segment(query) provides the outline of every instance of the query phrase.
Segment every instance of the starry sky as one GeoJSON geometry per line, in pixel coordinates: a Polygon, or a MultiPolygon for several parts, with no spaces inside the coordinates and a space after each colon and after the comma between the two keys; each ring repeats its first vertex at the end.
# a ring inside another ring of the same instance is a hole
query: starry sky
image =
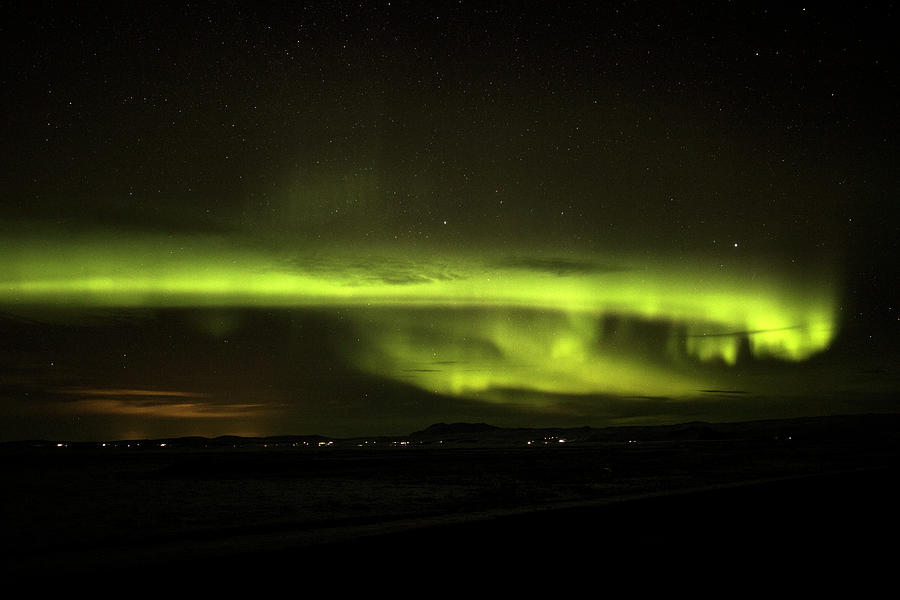
{"type": "Polygon", "coordinates": [[[595,426],[738,420],[898,410],[900,309],[897,305],[898,75],[897,9],[888,3],[826,9],[821,3],[459,2],[192,3],[180,5],[101,3],[6,3],[1,7],[3,158],[0,162],[0,439],[100,439],[203,435],[325,434],[339,436],[405,433],[439,421],[484,421],[503,426],[595,426]]]}

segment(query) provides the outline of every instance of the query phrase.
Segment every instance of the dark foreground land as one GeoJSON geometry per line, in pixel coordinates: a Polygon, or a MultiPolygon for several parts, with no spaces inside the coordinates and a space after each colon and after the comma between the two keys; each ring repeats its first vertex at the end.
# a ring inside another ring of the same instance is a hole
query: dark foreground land
{"type": "Polygon", "coordinates": [[[517,565],[517,577],[559,578],[610,576],[625,567],[690,569],[698,573],[724,569],[835,576],[865,569],[864,582],[881,573],[892,573],[897,558],[900,457],[900,418],[895,414],[788,421],[606,430],[505,430],[475,425],[436,426],[402,440],[317,440],[305,439],[142,442],[113,448],[88,445],[10,444],[2,449],[3,570],[8,580],[56,577],[150,582],[185,577],[225,581],[231,578],[310,579],[337,565],[356,578],[408,574],[497,573],[498,562],[517,565]]]}

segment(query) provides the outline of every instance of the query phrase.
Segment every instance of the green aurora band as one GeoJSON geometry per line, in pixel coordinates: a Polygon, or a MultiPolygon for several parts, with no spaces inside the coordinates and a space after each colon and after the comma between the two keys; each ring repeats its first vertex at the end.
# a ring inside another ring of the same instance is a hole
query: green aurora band
{"type": "Polygon", "coordinates": [[[448,395],[498,400],[497,390],[520,389],[541,393],[687,396],[715,383],[699,365],[735,365],[744,358],[799,362],[827,349],[837,333],[837,288],[834,277],[789,277],[751,268],[730,268],[693,261],[611,259],[599,264],[596,259],[536,253],[514,258],[500,253],[387,251],[360,253],[330,249],[285,252],[259,246],[238,245],[217,237],[94,235],[77,236],[6,236],[0,247],[0,305],[7,311],[37,306],[141,308],[281,308],[308,307],[344,311],[358,334],[358,343],[341,344],[347,360],[357,368],[448,395]]]}

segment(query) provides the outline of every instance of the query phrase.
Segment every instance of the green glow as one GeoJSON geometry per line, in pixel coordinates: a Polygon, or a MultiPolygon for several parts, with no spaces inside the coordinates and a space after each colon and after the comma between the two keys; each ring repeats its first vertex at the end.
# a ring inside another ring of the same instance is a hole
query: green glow
{"type": "Polygon", "coordinates": [[[549,394],[631,394],[680,396],[694,393],[707,384],[703,379],[671,367],[663,348],[642,352],[638,346],[641,341],[619,330],[604,341],[602,318],[584,313],[484,309],[455,311],[449,315],[421,309],[409,311],[379,311],[367,321],[367,326],[377,325],[377,330],[382,332],[371,346],[364,346],[351,358],[366,370],[404,380],[428,390],[445,394],[495,400],[502,396],[494,392],[506,389],[527,390],[549,394]]]}
{"type": "MultiPolygon", "coordinates": [[[[830,278],[808,282],[751,269],[711,267],[700,262],[614,259],[600,265],[585,258],[558,260],[541,255],[509,260],[508,256],[457,251],[409,254],[409,248],[358,254],[336,251],[277,252],[257,247],[230,245],[220,238],[200,238],[87,236],[78,238],[7,238],[0,250],[0,305],[40,305],[131,307],[359,307],[349,313],[360,329],[360,346],[346,354],[358,367],[447,394],[470,395],[506,387],[548,392],[683,395],[709,384],[690,368],[697,363],[737,363],[743,344],[752,357],[800,361],[828,348],[836,332],[836,290],[830,278]],[[421,329],[424,317],[430,319],[430,330],[421,329]]],[[[215,316],[209,330],[221,333],[234,325],[215,316]]]]}

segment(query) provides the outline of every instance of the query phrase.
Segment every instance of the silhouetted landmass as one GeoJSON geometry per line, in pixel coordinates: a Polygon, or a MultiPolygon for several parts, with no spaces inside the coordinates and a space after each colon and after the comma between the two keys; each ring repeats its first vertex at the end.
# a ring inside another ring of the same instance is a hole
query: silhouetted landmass
{"type": "Polygon", "coordinates": [[[406,566],[476,554],[486,561],[505,553],[526,562],[537,556],[567,564],[585,559],[576,543],[558,545],[576,533],[580,540],[592,540],[590,558],[614,562],[631,553],[643,557],[703,556],[705,561],[734,556],[748,561],[781,552],[785,561],[801,555],[831,557],[851,548],[856,554],[900,533],[895,508],[900,499],[894,483],[900,470],[900,414],[883,414],[723,423],[694,422],[656,427],[503,428],[483,423],[437,423],[408,435],[345,439],[308,435],[256,438],[229,436],[77,443],[26,440],[0,446],[2,481],[3,574],[30,578],[49,571],[80,575],[120,574],[126,581],[154,566],[181,573],[212,573],[224,568],[291,573],[294,564],[372,565],[372,557],[403,556],[406,566]],[[553,547],[551,556],[532,552],[553,547]]]}
{"type": "Polygon", "coordinates": [[[414,432],[409,436],[412,438],[424,438],[431,439],[444,436],[454,436],[472,434],[493,433],[501,429],[501,428],[483,423],[468,423],[462,422],[453,424],[437,423],[432,425],[421,431],[414,432]]]}
{"type": "Polygon", "coordinates": [[[265,447],[273,448],[334,447],[397,445],[406,442],[412,445],[420,444],[516,446],[533,442],[558,442],[573,444],[605,443],[627,441],[639,442],[705,440],[811,439],[866,438],[900,435],[900,413],[846,415],[713,423],[697,421],[671,425],[555,428],[506,428],[483,423],[437,423],[404,436],[371,435],[363,437],[343,438],[320,435],[289,435],[262,437],[222,436],[211,438],[197,436],[166,438],[76,442],[61,440],[28,440],[1,442],[0,449],[49,448],[62,444],[70,448],[89,448],[105,443],[111,447],[137,449],[177,448],[210,449],[265,447]]]}

